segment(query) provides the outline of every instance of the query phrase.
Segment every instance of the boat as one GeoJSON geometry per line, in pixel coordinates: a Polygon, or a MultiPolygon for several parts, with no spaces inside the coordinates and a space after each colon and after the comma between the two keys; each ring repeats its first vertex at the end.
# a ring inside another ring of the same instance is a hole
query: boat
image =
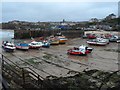
{"type": "Polygon", "coordinates": [[[59,40],[50,40],[50,45],[58,45],[59,44],[59,40]]]}
{"type": "Polygon", "coordinates": [[[40,49],[38,48],[42,47],[42,42],[31,41],[33,42],[29,43],[29,48],[32,49],[40,49]]]}
{"type": "Polygon", "coordinates": [[[50,42],[46,40],[43,40],[42,43],[42,47],[46,47],[49,48],[50,46],[50,42]]]}
{"type": "Polygon", "coordinates": [[[120,40],[115,41],[118,43],[120,43],[120,40]]]}
{"type": "Polygon", "coordinates": [[[68,39],[63,35],[60,33],[58,33],[54,36],[58,38],[59,42],[59,44],[65,44],[66,43],[68,39]]]}
{"type": "Polygon", "coordinates": [[[120,43],[120,38],[119,36],[116,42],[119,43],[120,43]]]}
{"type": "Polygon", "coordinates": [[[4,41],[2,43],[2,48],[7,52],[12,52],[17,48],[15,46],[12,42],[4,41]]]}
{"type": "Polygon", "coordinates": [[[87,36],[89,40],[90,39],[96,39],[96,35],[95,34],[91,34],[87,36]]]}
{"type": "Polygon", "coordinates": [[[74,55],[86,55],[92,52],[93,48],[88,47],[83,45],[80,45],[82,46],[72,48],[72,49],[67,50],[67,54],[74,55]]]}
{"type": "Polygon", "coordinates": [[[87,35],[83,35],[82,37],[83,39],[87,39],[87,35]]]}
{"type": "Polygon", "coordinates": [[[109,41],[112,42],[118,42],[116,41],[120,38],[118,36],[114,35],[110,38],[109,37],[109,41]]]}
{"type": "Polygon", "coordinates": [[[109,44],[109,40],[108,39],[100,38],[95,38],[97,39],[88,40],[87,43],[91,45],[104,45],[102,46],[109,44]]]}
{"type": "Polygon", "coordinates": [[[18,43],[14,46],[16,46],[16,49],[24,50],[28,50],[29,49],[29,45],[26,43],[18,43]]]}
{"type": "Polygon", "coordinates": [[[108,39],[109,39],[113,36],[110,34],[105,34],[104,37],[108,39]]]}
{"type": "Polygon", "coordinates": [[[68,39],[62,36],[57,38],[59,39],[59,44],[65,44],[66,43],[68,39]]]}
{"type": "Polygon", "coordinates": [[[50,45],[58,45],[59,43],[59,39],[57,37],[51,36],[49,38],[50,45]]]}

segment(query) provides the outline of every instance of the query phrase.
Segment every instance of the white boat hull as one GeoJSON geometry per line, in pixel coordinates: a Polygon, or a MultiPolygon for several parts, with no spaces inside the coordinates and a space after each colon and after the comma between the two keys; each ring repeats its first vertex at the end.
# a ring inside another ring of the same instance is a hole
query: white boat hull
{"type": "Polygon", "coordinates": [[[12,52],[17,48],[15,47],[11,47],[2,45],[2,46],[5,51],[12,52]]]}
{"type": "Polygon", "coordinates": [[[30,48],[28,47],[16,46],[17,50],[18,49],[28,50],[30,48]]]}
{"type": "Polygon", "coordinates": [[[36,41],[32,42],[29,44],[29,48],[34,49],[36,49],[42,47],[42,42],[34,42],[36,41]]]}
{"type": "Polygon", "coordinates": [[[105,42],[93,42],[87,41],[88,44],[95,45],[107,45],[109,43],[105,42]]]}

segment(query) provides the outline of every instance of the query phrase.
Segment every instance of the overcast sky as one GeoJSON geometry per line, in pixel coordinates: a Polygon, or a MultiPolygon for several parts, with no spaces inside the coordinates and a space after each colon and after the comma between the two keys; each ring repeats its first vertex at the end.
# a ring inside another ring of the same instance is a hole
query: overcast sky
{"type": "Polygon", "coordinates": [[[42,21],[62,21],[64,18],[67,21],[86,21],[91,19],[92,18],[96,18],[100,19],[104,18],[108,15],[112,13],[115,13],[113,14],[118,15],[118,3],[116,2],[3,2],[2,5],[2,22],[6,22],[14,20],[25,21],[31,21],[35,22],[42,21]]]}

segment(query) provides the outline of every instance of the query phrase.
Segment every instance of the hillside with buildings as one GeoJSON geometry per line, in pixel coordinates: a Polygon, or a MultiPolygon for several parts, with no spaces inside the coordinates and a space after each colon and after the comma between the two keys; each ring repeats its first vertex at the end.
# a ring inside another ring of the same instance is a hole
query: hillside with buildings
{"type": "Polygon", "coordinates": [[[113,14],[110,14],[104,18],[102,19],[92,18],[88,21],[78,22],[66,21],[64,18],[62,21],[58,22],[33,22],[21,21],[15,20],[7,22],[3,22],[2,25],[1,29],[2,28],[3,29],[7,29],[22,30],[100,30],[98,29],[102,30],[100,29],[105,30],[111,30],[109,31],[113,30],[117,31],[120,30],[119,27],[120,29],[119,21],[120,23],[120,18],[118,18],[115,14],[111,13],[113,14]]]}

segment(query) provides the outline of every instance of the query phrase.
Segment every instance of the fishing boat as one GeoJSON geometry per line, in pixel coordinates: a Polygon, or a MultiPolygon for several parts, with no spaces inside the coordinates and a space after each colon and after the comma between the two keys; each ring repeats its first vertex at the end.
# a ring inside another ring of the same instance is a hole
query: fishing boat
{"type": "Polygon", "coordinates": [[[29,43],[29,48],[32,49],[40,49],[38,48],[42,47],[42,42],[31,41],[33,42],[29,43]]]}
{"type": "Polygon", "coordinates": [[[60,36],[58,37],[59,43],[60,44],[65,44],[67,42],[67,38],[64,37],[64,36],[60,36]]]}
{"type": "Polygon", "coordinates": [[[87,38],[87,35],[83,35],[82,38],[85,39],[87,38]]]}
{"type": "Polygon", "coordinates": [[[113,36],[110,34],[105,34],[104,37],[108,39],[109,39],[113,36]]]}
{"type": "Polygon", "coordinates": [[[120,39],[115,42],[120,43],[120,39]]]}
{"type": "Polygon", "coordinates": [[[16,48],[14,44],[10,42],[6,41],[7,42],[3,41],[2,44],[2,48],[7,52],[13,52],[16,48]]]}
{"type": "Polygon", "coordinates": [[[91,34],[87,36],[89,40],[90,39],[95,39],[96,37],[96,35],[95,34],[91,34]]]}
{"type": "Polygon", "coordinates": [[[58,38],[54,36],[50,36],[49,39],[50,45],[58,45],[59,43],[59,39],[58,38]]]}
{"type": "Polygon", "coordinates": [[[118,42],[116,41],[120,38],[116,35],[112,35],[111,39],[110,37],[109,40],[111,42],[118,42]]]}
{"type": "Polygon", "coordinates": [[[46,40],[42,41],[42,47],[45,47],[49,48],[50,46],[50,42],[46,40]]]}
{"type": "Polygon", "coordinates": [[[119,36],[116,42],[119,43],[120,43],[120,38],[119,36]]]}
{"type": "Polygon", "coordinates": [[[28,50],[29,49],[29,45],[26,43],[18,43],[14,46],[16,46],[16,49],[24,50],[28,50]]]}
{"type": "Polygon", "coordinates": [[[109,40],[107,39],[102,38],[98,38],[96,39],[88,40],[87,43],[91,45],[102,45],[103,46],[109,44],[109,40]]]}
{"type": "Polygon", "coordinates": [[[55,40],[50,40],[50,45],[58,45],[59,44],[59,40],[57,40],[53,39],[55,40]]]}
{"type": "Polygon", "coordinates": [[[60,33],[58,33],[54,36],[58,38],[59,42],[59,44],[65,44],[66,43],[68,39],[63,35],[60,33]]]}
{"type": "Polygon", "coordinates": [[[67,54],[74,55],[86,55],[92,52],[93,48],[88,47],[83,45],[80,45],[82,46],[72,48],[72,49],[67,50],[67,54]]]}

